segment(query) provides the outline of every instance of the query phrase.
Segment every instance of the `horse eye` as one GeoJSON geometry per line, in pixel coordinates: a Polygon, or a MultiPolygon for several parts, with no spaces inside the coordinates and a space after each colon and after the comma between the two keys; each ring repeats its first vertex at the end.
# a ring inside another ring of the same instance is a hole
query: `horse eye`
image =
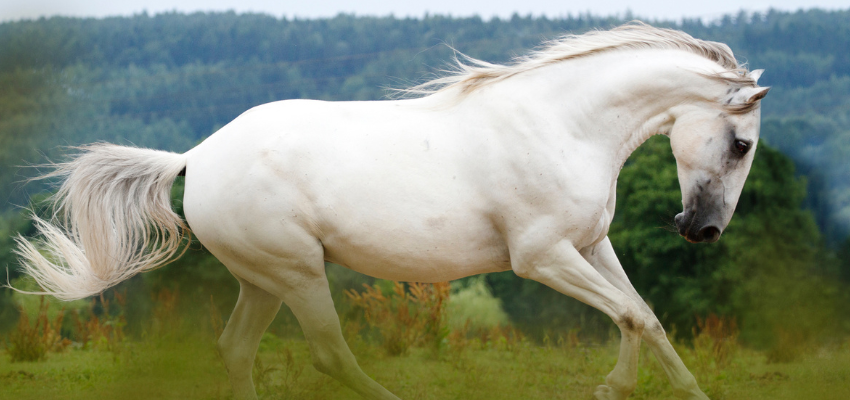
{"type": "Polygon", "coordinates": [[[741,140],[736,140],[734,145],[735,145],[736,150],[742,155],[747,153],[750,147],[749,143],[745,142],[741,140]]]}

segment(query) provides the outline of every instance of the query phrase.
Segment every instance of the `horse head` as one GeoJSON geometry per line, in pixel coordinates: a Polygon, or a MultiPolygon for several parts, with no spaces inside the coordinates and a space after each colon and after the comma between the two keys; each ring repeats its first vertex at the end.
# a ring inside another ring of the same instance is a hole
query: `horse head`
{"type": "Polygon", "coordinates": [[[755,70],[745,76],[751,80],[751,85],[731,85],[719,99],[714,98],[709,106],[688,106],[676,119],[669,134],[673,152],[677,162],[678,176],[682,193],[683,211],[674,217],[679,234],[691,242],[716,242],[730,221],[751,166],[758,141],[760,126],[760,101],[767,93],[770,87],[758,87],[756,83],[763,70],[755,70]]]}

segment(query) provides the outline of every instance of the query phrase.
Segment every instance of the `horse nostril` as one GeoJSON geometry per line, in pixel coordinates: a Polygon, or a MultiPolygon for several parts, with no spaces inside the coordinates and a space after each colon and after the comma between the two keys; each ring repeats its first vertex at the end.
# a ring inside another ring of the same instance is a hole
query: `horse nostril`
{"type": "Polygon", "coordinates": [[[701,238],[701,241],[711,243],[717,241],[719,238],[721,233],[719,229],[713,226],[709,226],[701,229],[699,233],[699,237],[701,238]]]}
{"type": "Polygon", "coordinates": [[[678,231],[680,235],[684,236],[686,228],[687,228],[685,221],[685,214],[683,213],[678,213],[674,218],[674,222],[678,231]]]}

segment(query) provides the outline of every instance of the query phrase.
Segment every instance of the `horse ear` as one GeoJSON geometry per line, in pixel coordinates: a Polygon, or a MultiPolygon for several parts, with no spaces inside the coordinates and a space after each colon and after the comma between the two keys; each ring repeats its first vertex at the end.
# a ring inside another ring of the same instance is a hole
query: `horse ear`
{"type": "Polygon", "coordinates": [[[757,87],[755,88],[749,88],[754,92],[747,98],[746,103],[751,104],[764,98],[769,91],[771,87],[757,87]]]}
{"type": "Polygon", "coordinates": [[[763,73],[765,69],[757,69],[759,70],[754,70],[750,72],[749,72],[748,76],[753,79],[756,84],[763,73]]]}
{"type": "Polygon", "coordinates": [[[746,88],[741,88],[730,97],[726,102],[726,104],[738,105],[755,103],[765,97],[771,87],[744,87],[746,88]]]}

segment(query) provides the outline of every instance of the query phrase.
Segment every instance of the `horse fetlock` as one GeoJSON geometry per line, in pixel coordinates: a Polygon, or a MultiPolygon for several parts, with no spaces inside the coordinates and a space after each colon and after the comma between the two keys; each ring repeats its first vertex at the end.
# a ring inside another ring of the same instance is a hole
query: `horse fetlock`
{"type": "Polygon", "coordinates": [[[606,384],[624,398],[626,398],[636,389],[637,383],[636,377],[630,378],[617,373],[616,369],[606,377],[606,384]]]}
{"type": "Polygon", "coordinates": [[[631,392],[624,392],[612,386],[608,385],[599,385],[594,392],[594,397],[598,400],[624,400],[628,398],[631,392]]]}
{"type": "Polygon", "coordinates": [[[242,393],[237,393],[235,390],[233,394],[233,399],[236,400],[258,400],[258,397],[255,391],[251,390],[253,391],[242,393]]]}
{"type": "Polygon", "coordinates": [[[690,376],[682,381],[672,383],[674,395],[679,398],[690,400],[709,400],[709,398],[702,392],[693,376],[690,376]]]}

